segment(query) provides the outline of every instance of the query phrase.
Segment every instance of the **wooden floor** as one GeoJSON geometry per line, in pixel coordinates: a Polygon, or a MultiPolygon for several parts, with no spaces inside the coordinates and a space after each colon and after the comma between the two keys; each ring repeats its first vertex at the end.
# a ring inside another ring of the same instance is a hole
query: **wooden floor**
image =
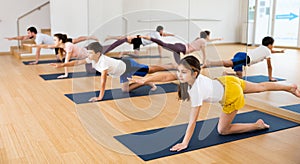
{"type": "MultiPolygon", "coordinates": [[[[10,55],[1,55],[0,88],[0,163],[108,163],[145,163],[142,159],[135,155],[113,138],[113,136],[173,125],[187,123],[190,109],[189,103],[177,101],[176,93],[170,93],[163,95],[157,95],[76,105],[63,95],[69,93],[97,90],[99,89],[99,77],[44,81],[38,74],[63,72],[63,69],[56,69],[44,64],[33,66],[26,66],[20,61],[10,55]]],[[[300,163],[299,151],[300,147],[300,127],[289,129],[236,141],[150,161],[146,163],[285,163],[300,163]]],[[[300,100],[289,94],[281,92],[267,92],[247,96],[247,105],[240,112],[250,111],[256,109],[264,111],[300,122],[300,115],[292,112],[281,111],[278,106],[294,104],[300,104],[300,100]]],[[[300,85],[300,77],[298,71],[300,67],[300,51],[290,49],[284,54],[274,54],[272,57],[274,76],[284,78],[289,82],[300,85]]],[[[208,59],[230,59],[236,51],[246,51],[246,47],[241,45],[213,45],[208,47],[208,59]]],[[[219,117],[221,107],[204,103],[205,108],[201,112],[198,120],[219,117]]],[[[266,63],[260,63],[247,68],[247,75],[266,74],[266,63]]],[[[154,59],[138,59],[139,62],[149,64],[168,63],[173,60],[169,52],[164,51],[164,55],[170,58],[154,59]]],[[[224,70],[231,71],[231,69],[217,68],[203,69],[203,73],[213,78],[221,75],[224,70]]],[[[118,79],[114,80],[109,78],[107,82],[107,88],[119,88],[118,79]]],[[[84,70],[83,66],[69,70],[84,70]]],[[[156,53],[153,49],[152,53],[156,53]]]]}

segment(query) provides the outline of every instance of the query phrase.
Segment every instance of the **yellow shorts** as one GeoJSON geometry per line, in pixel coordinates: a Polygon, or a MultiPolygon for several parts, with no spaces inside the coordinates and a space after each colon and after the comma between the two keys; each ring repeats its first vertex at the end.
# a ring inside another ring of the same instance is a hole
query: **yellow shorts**
{"type": "Polygon", "coordinates": [[[244,105],[245,104],[244,95],[243,90],[244,92],[245,86],[245,81],[237,77],[233,76],[223,76],[216,78],[223,84],[225,91],[224,89],[224,94],[221,104],[223,107],[223,112],[228,114],[233,112],[233,111],[241,109],[244,105]]]}

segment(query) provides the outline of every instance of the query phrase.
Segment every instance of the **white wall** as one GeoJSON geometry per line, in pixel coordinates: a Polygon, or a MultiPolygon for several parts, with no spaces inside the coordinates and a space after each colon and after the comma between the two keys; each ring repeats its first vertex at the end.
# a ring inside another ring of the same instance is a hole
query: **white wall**
{"type": "Polygon", "coordinates": [[[120,35],[124,35],[124,20],[122,19],[123,7],[123,0],[90,0],[88,1],[89,11],[89,18],[88,23],[89,21],[89,32],[91,35],[95,35],[97,37],[102,41],[106,38],[107,35],[110,35],[116,33],[120,35]]]}
{"type": "Polygon", "coordinates": [[[50,10],[51,14],[51,27],[52,35],[56,33],[64,33],[68,35],[68,37],[77,37],[83,35],[87,35],[88,33],[88,19],[87,21],[88,14],[88,10],[87,1],[77,0],[50,0],[50,4],[51,8],[50,10]]]}
{"type": "MultiPolygon", "coordinates": [[[[8,37],[17,36],[17,18],[31,10],[48,1],[46,0],[28,0],[24,1],[16,0],[10,0],[8,1],[2,2],[0,6],[0,21],[1,19],[0,26],[1,31],[0,36],[0,52],[8,52],[11,46],[17,45],[17,41],[9,41],[3,38],[8,37]]],[[[50,14],[49,5],[48,5],[20,20],[20,34],[22,35],[26,35],[27,33],[26,29],[30,26],[32,25],[36,26],[38,30],[45,28],[47,29],[51,27],[50,22],[50,14]]]]}
{"type": "Polygon", "coordinates": [[[156,25],[161,24],[165,25],[167,31],[174,33],[184,39],[188,41],[192,40],[199,35],[199,31],[203,29],[209,29],[212,33],[212,37],[222,37],[225,39],[222,42],[232,43],[230,42],[240,42],[241,38],[240,33],[241,33],[242,23],[241,12],[248,12],[241,10],[241,0],[228,0],[224,1],[216,0],[168,0],[160,1],[162,0],[127,0],[124,4],[124,14],[129,16],[131,21],[129,29],[133,31],[140,29],[145,29],[150,28],[154,29],[156,25]],[[217,20],[215,21],[199,21],[173,22],[164,21],[160,22],[144,23],[140,23],[137,21],[141,19],[148,20],[153,20],[158,19],[162,20],[169,19],[173,20],[176,19],[204,19],[217,20]],[[146,10],[155,10],[155,12],[151,14],[147,14],[146,10]],[[131,14],[129,13],[140,13],[138,14],[131,14]]]}
{"type": "MultiPolygon", "coordinates": [[[[68,34],[69,37],[75,37],[87,35],[94,35],[102,40],[110,33],[104,31],[121,31],[122,29],[119,22],[122,20],[115,21],[111,21],[118,17],[122,15],[122,0],[112,0],[108,1],[104,0],[89,0],[85,1],[79,0],[51,0],[51,14],[52,34],[60,32],[68,34]]],[[[88,42],[84,42],[78,45],[83,46],[88,42]]]]}
{"type": "MultiPolygon", "coordinates": [[[[242,0],[228,0],[224,1],[216,0],[135,0],[88,0],[84,1],[80,0],[50,0],[50,8],[51,22],[47,12],[45,13],[36,13],[40,18],[33,18],[29,20],[25,20],[23,27],[32,24],[37,24],[42,28],[47,28],[51,25],[52,34],[59,32],[67,33],[71,37],[76,37],[82,35],[96,35],[102,43],[106,35],[124,35],[126,27],[129,34],[146,32],[150,30],[154,30],[157,25],[162,24],[167,32],[175,33],[179,40],[188,41],[192,40],[199,35],[199,31],[203,29],[208,29],[212,31],[212,37],[223,37],[225,43],[237,42],[241,42],[241,37],[243,17],[247,11],[242,10],[242,0]],[[138,20],[169,19],[188,19],[214,19],[220,21],[205,21],[157,22],[139,23],[138,20]],[[126,26],[124,17],[128,19],[128,25],[126,26]]],[[[2,38],[16,35],[16,21],[17,17],[38,5],[47,1],[39,0],[31,0],[21,5],[15,5],[21,2],[17,0],[6,1],[6,5],[1,5],[0,28],[5,32],[0,34],[2,38]]],[[[1,39],[0,42],[0,51],[8,51],[10,45],[16,45],[17,42],[1,39]]],[[[26,29],[22,29],[22,34],[26,34],[26,29]]]]}

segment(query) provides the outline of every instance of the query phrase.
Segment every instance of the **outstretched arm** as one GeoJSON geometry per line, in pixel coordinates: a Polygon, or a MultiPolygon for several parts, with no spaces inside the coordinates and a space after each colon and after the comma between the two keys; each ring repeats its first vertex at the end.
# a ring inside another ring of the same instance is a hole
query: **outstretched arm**
{"type": "Polygon", "coordinates": [[[30,39],[29,36],[25,35],[27,36],[23,36],[9,37],[5,37],[5,39],[10,40],[23,40],[30,39]]]}
{"type": "Polygon", "coordinates": [[[35,47],[44,48],[59,48],[55,45],[53,45],[41,44],[39,45],[35,44],[23,44],[23,45],[31,47],[35,47]]]}
{"type": "Polygon", "coordinates": [[[169,33],[164,33],[166,32],[162,33],[163,38],[164,37],[170,36],[174,36],[176,35],[169,33]]]}
{"type": "Polygon", "coordinates": [[[193,107],[191,110],[188,126],[186,132],[185,131],[185,136],[182,142],[183,143],[179,143],[173,146],[170,150],[171,151],[180,151],[187,148],[191,138],[194,132],[195,126],[196,126],[197,118],[199,114],[201,107],[202,106],[197,106],[199,107],[193,107]]]}
{"type": "Polygon", "coordinates": [[[272,49],[271,52],[272,53],[284,53],[286,51],[282,49],[283,50],[276,50],[272,49]]]}
{"type": "Polygon", "coordinates": [[[116,39],[114,40],[118,40],[126,38],[126,36],[110,36],[110,35],[106,37],[104,41],[116,39]]]}
{"type": "Polygon", "coordinates": [[[223,38],[214,38],[210,39],[210,38],[206,40],[209,42],[218,41],[219,40],[223,40],[223,38]]]}
{"type": "Polygon", "coordinates": [[[66,67],[71,67],[72,66],[86,64],[87,63],[85,59],[81,59],[83,60],[75,60],[70,62],[64,63],[51,63],[50,65],[57,68],[66,67]]]}

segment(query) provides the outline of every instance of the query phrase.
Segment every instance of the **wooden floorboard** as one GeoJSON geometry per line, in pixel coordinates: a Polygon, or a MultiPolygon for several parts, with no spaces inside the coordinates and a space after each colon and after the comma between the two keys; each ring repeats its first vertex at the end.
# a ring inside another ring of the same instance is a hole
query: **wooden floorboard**
{"type": "MultiPolygon", "coordinates": [[[[0,62],[1,67],[0,76],[0,163],[145,163],[141,159],[113,138],[114,135],[124,134],[185,123],[187,123],[190,109],[189,104],[179,102],[175,93],[134,98],[76,105],[63,95],[67,93],[90,91],[99,89],[99,77],[94,77],[64,80],[44,81],[38,74],[63,72],[63,69],[55,69],[46,64],[25,66],[21,61],[8,54],[2,54],[0,62]]],[[[153,160],[146,163],[283,163],[299,163],[300,159],[299,153],[300,147],[300,127],[289,129],[236,141],[181,154],[153,160]]],[[[287,49],[285,54],[272,54],[272,62],[275,76],[287,79],[287,83],[296,83],[300,87],[300,77],[298,71],[300,67],[300,50],[287,49]]],[[[267,92],[245,96],[250,102],[239,112],[244,112],[257,109],[262,110],[268,106],[276,107],[283,105],[300,104],[300,100],[289,94],[281,92],[267,92]]],[[[210,45],[207,49],[208,59],[230,59],[238,51],[246,51],[247,47],[243,45],[210,45]]],[[[220,107],[205,103],[198,120],[218,117],[220,113],[220,107]]],[[[169,58],[155,59],[137,59],[140,63],[153,64],[169,63],[173,61],[172,54],[166,50],[162,53],[169,58]]],[[[247,75],[266,74],[266,63],[262,62],[247,68],[247,75]]],[[[223,71],[233,71],[229,68],[218,68],[204,69],[202,73],[212,78],[222,75],[223,71]]],[[[118,80],[108,78],[107,89],[119,87],[118,80]]],[[[295,120],[300,119],[299,114],[291,113],[286,116],[295,120]]],[[[68,70],[84,70],[83,66],[68,70]]],[[[285,112],[279,114],[281,117],[285,112]]],[[[156,53],[155,49],[151,53],[156,53]]]]}

